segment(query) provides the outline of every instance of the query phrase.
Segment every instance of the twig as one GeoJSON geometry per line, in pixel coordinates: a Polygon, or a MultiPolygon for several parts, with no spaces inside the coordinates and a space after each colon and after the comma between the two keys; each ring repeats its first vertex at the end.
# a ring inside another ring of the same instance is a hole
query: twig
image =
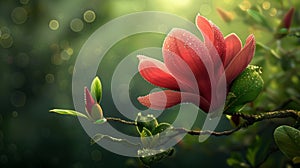
{"type": "Polygon", "coordinates": [[[278,118],[286,118],[291,117],[295,119],[295,120],[299,120],[300,118],[300,112],[295,110],[277,110],[279,111],[267,112],[254,115],[250,114],[237,113],[233,114],[242,118],[247,121],[248,124],[251,125],[257,122],[264,120],[278,118]]]}
{"type": "Polygon", "coordinates": [[[209,130],[188,130],[184,128],[174,128],[174,130],[178,131],[180,133],[186,133],[190,135],[209,135],[220,136],[229,135],[241,129],[242,127],[243,126],[238,126],[240,127],[237,127],[233,129],[220,132],[217,132],[209,130]]]}
{"type": "MultiPolygon", "coordinates": [[[[174,130],[178,132],[178,134],[182,134],[186,133],[190,135],[209,135],[220,136],[229,135],[240,130],[240,129],[245,128],[257,122],[270,119],[279,118],[286,118],[291,117],[298,121],[300,120],[300,112],[295,110],[277,110],[279,111],[268,112],[257,114],[250,114],[236,113],[232,115],[238,116],[244,119],[245,121],[244,123],[237,127],[233,129],[219,132],[208,130],[190,130],[183,128],[173,128],[174,130]]],[[[129,125],[137,126],[136,122],[123,120],[119,118],[109,117],[106,118],[107,121],[113,121],[129,125]]]]}
{"type": "Polygon", "coordinates": [[[106,117],[108,118],[104,118],[108,121],[112,121],[119,122],[123,124],[131,125],[136,126],[136,122],[133,121],[129,121],[123,120],[119,118],[110,117],[106,117]]]}

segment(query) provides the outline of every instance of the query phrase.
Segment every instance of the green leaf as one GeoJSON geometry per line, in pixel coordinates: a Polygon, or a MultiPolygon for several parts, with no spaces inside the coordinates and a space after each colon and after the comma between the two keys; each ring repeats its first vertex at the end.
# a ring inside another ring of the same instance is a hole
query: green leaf
{"type": "Polygon", "coordinates": [[[168,123],[161,123],[157,125],[152,132],[153,135],[155,135],[164,131],[169,128],[171,128],[171,125],[168,123]]]}
{"type": "Polygon", "coordinates": [[[274,134],[275,141],[278,147],[288,158],[292,159],[295,157],[299,157],[300,155],[300,131],[294,128],[289,126],[283,125],[284,126],[279,126],[279,127],[275,129],[274,134]]]}
{"type": "Polygon", "coordinates": [[[144,127],[148,129],[151,133],[154,129],[158,124],[158,122],[154,116],[149,114],[146,116],[144,116],[140,113],[138,113],[138,115],[136,119],[137,130],[141,135],[141,131],[142,132],[144,127]]]}
{"type": "Polygon", "coordinates": [[[101,118],[103,119],[100,119],[94,122],[94,124],[102,124],[106,122],[107,120],[105,118],[101,118]]]}
{"type": "Polygon", "coordinates": [[[166,150],[158,150],[146,149],[138,150],[138,154],[139,158],[143,164],[150,166],[151,164],[156,163],[163,160],[164,159],[171,156],[174,152],[175,151],[174,148],[170,148],[166,150]]]}
{"type": "Polygon", "coordinates": [[[247,102],[248,103],[254,101],[261,91],[262,91],[263,87],[263,80],[260,75],[261,71],[260,72],[260,67],[251,65],[249,65],[233,82],[230,89],[229,96],[227,97],[226,104],[224,111],[227,114],[233,114],[241,110],[247,102]]]}
{"type": "Polygon", "coordinates": [[[96,76],[92,82],[91,87],[91,94],[95,100],[96,100],[99,104],[102,98],[102,85],[100,79],[97,77],[96,76]]]}
{"type": "Polygon", "coordinates": [[[252,9],[248,9],[247,12],[249,15],[250,16],[257,22],[261,25],[265,27],[269,30],[272,31],[272,29],[268,23],[265,17],[266,16],[264,16],[260,13],[257,11],[252,9]]]}
{"type": "Polygon", "coordinates": [[[232,152],[230,158],[226,159],[228,160],[226,161],[229,166],[235,168],[247,168],[251,167],[249,165],[245,163],[245,161],[242,156],[241,153],[236,152],[232,152]]]}
{"type": "Polygon", "coordinates": [[[52,112],[63,115],[68,115],[82,117],[87,119],[89,118],[85,115],[79,112],[73,110],[59,109],[53,109],[48,112],[52,112]]]}

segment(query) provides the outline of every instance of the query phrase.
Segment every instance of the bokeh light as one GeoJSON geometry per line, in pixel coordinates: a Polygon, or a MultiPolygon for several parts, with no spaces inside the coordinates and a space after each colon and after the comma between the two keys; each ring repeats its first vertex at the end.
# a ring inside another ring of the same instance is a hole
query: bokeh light
{"type": "Polygon", "coordinates": [[[18,91],[16,91],[12,93],[11,97],[10,101],[11,99],[11,104],[16,107],[21,107],[25,105],[26,101],[26,96],[24,92],[18,91]]]}
{"type": "Polygon", "coordinates": [[[75,32],[79,32],[82,31],[82,30],[84,26],[84,24],[82,20],[78,18],[76,18],[72,20],[70,24],[70,26],[71,30],[75,32]]]}
{"type": "Polygon", "coordinates": [[[244,11],[245,11],[251,8],[251,4],[248,0],[244,0],[243,2],[239,4],[240,9],[244,11]]]}
{"type": "Polygon", "coordinates": [[[268,1],[264,1],[262,5],[263,9],[266,10],[270,9],[271,5],[272,4],[268,1]]]}
{"type": "Polygon", "coordinates": [[[49,73],[49,75],[48,73],[45,77],[46,82],[48,83],[52,83],[56,80],[55,79],[54,75],[49,73]]]}
{"type": "Polygon", "coordinates": [[[212,8],[211,4],[210,4],[204,3],[206,4],[201,4],[200,6],[200,10],[199,10],[201,15],[207,15],[211,13],[212,12],[212,8]]]}
{"type": "Polygon", "coordinates": [[[11,16],[11,17],[14,23],[18,24],[22,24],[26,22],[28,15],[27,11],[22,7],[17,7],[12,11],[11,16]]]}
{"type": "Polygon", "coordinates": [[[276,16],[277,14],[277,9],[275,8],[271,8],[269,14],[271,16],[276,16]]]}
{"type": "Polygon", "coordinates": [[[29,2],[29,0],[20,0],[20,3],[24,5],[28,4],[29,2]]]}
{"type": "Polygon", "coordinates": [[[90,23],[94,22],[96,18],[96,16],[95,12],[91,10],[88,10],[84,12],[83,17],[85,22],[90,23]]]}
{"type": "Polygon", "coordinates": [[[3,48],[10,48],[13,44],[13,39],[11,35],[7,33],[5,33],[1,35],[0,44],[3,48]]]}
{"type": "Polygon", "coordinates": [[[57,30],[59,27],[59,22],[56,20],[51,20],[49,23],[49,28],[52,30],[57,30]]]}

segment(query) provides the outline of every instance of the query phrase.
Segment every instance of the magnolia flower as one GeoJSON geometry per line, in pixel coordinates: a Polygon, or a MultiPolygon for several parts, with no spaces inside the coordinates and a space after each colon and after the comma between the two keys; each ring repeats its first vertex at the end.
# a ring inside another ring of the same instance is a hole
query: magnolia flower
{"type": "Polygon", "coordinates": [[[139,72],[143,78],[152,84],[167,89],[162,91],[152,93],[145,96],[138,97],[138,101],[145,106],[154,109],[160,110],[174,106],[183,102],[188,102],[193,103],[206,112],[209,112],[210,106],[215,102],[211,102],[212,98],[219,95],[212,94],[211,89],[218,88],[222,76],[226,75],[225,90],[230,89],[230,85],[237,76],[245,69],[252,59],[255,51],[255,40],[253,35],[249,35],[243,48],[241,41],[237,35],[233,33],[225,37],[223,35],[217,26],[199,14],[196,18],[196,24],[201,33],[204,38],[203,42],[193,34],[183,29],[173,29],[167,36],[163,45],[163,53],[164,63],[154,59],[145,56],[139,55],[139,72]],[[192,78],[190,74],[192,72],[192,78]]]}

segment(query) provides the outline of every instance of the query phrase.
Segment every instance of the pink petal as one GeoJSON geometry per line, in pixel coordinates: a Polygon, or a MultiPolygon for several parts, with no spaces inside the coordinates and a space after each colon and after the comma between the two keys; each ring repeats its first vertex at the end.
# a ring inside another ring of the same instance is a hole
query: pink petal
{"type": "Polygon", "coordinates": [[[140,58],[138,59],[140,60],[138,68],[141,75],[144,79],[153,84],[157,86],[166,88],[174,90],[179,90],[178,82],[176,80],[170,73],[169,71],[162,62],[159,61],[145,56],[140,55],[136,57],[140,58]]]}
{"type": "Polygon", "coordinates": [[[236,55],[241,49],[242,48],[242,44],[239,38],[236,34],[232,33],[233,34],[229,34],[225,39],[226,49],[226,55],[227,56],[223,57],[223,63],[224,67],[226,67],[236,55]]]}
{"type": "Polygon", "coordinates": [[[209,104],[204,98],[199,96],[199,95],[194,94],[185,92],[179,92],[168,90],[163,90],[165,91],[155,92],[145,96],[139,97],[138,96],[138,101],[145,106],[152,109],[158,110],[162,110],[176,105],[181,103],[185,103],[187,102],[192,103],[198,106],[200,101],[200,108],[205,111],[207,112],[209,108],[209,104]]]}
{"type": "Polygon", "coordinates": [[[84,88],[85,92],[85,96],[84,94],[85,98],[85,104],[86,110],[89,114],[90,115],[92,111],[92,108],[95,103],[95,101],[89,91],[87,87],[84,88]]]}
{"type": "Polygon", "coordinates": [[[254,55],[255,49],[255,40],[253,35],[250,35],[246,40],[247,42],[243,49],[236,55],[228,65],[225,70],[228,86],[245,68],[246,68],[251,61],[254,55]]]}
{"type": "Polygon", "coordinates": [[[204,95],[208,99],[210,99],[210,94],[206,91],[210,90],[210,79],[208,74],[208,70],[213,71],[214,66],[206,47],[196,36],[189,32],[185,30],[181,29],[173,29],[168,35],[164,41],[163,50],[163,54],[166,66],[176,79],[178,79],[184,83],[192,89],[187,90],[198,94],[198,89],[200,89],[200,93],[204,95]]]}
{"type": "Polygon", "coordinates": [[[198,14],[196,18],[196,23],[198,28],[201,32],[203,37],[204,37],[206,46],[212,50],[216,50],[220,58],[222,58],[225,56],[226,52],[226,47],[223,34],[222,33],[217,26],[210,21],[209,21],[204,17],[198,14]]]}

